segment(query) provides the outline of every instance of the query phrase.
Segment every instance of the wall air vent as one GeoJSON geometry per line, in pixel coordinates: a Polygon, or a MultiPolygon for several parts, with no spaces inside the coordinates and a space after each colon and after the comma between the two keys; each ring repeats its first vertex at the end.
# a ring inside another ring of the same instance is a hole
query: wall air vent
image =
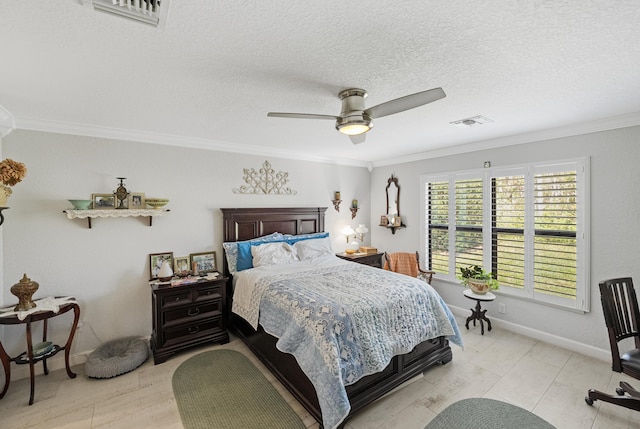
{"type": "Polygon", "coordinates": [[[85,5],[91,5],[96,10],[151,25],[155,27],[164,27],[164,22],[166,18],[169,5],[169,0],[83,0],[85,5]]]}

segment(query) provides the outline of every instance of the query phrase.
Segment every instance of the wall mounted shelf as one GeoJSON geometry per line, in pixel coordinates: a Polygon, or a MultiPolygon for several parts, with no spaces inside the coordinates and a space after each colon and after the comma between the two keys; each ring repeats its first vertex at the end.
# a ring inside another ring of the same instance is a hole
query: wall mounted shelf
{"type": "Polygon", "coordinates": [[[332,200],[333,206],[334,204],[334,208],[338,213],[340,210],[340,203],[343,201],[339,199],[334,199],[336,200],[332,200]]]}
{"type": "Polygon", "coordinates": [[[359,209],[358,207],[351,207],[350,210],[352,215],[352,219],[354,219],[355,218],[357,213],[359,209]]]}
{"type": "Polygon", "coordinates": [[[169,209],[96,209],[84,210],[68,209],[63,211],[67,216],[68,219],[88,219],[88,228],[92,228],[92,218],[107,218],[130,217],[149,217],[149,226],[152,226],[152,218],[156,216],[162,216],[169,212],[169,209]]]}
{"type": "Polygon", "coordinates": [[[396,231],[398,229],[406,228],[406,224],[402,224],[398,226],[388,225],[384,225],[382,224],[378,226],[380,226],[390,230],[394,236],[396,231]]]}

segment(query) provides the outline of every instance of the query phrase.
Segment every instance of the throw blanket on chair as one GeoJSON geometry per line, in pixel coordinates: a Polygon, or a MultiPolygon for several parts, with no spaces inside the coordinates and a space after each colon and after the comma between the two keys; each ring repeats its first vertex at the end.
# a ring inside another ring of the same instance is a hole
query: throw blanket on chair
{"type": "Polygon", "coordinates": [[[395,272],[408,275],[412,277],[417,277],[418,273],[418,268],[415,253],[409,253],[399,252],[397,253],[389,254],[389,259],[391,263],[391,268],[385,260],[385,269],[395,272]]]}

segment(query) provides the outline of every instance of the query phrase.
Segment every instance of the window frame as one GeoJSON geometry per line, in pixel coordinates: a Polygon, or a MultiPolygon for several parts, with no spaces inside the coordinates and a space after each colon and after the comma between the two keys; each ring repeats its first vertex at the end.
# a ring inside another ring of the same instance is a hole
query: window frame
{"type": "Polygon", "coordinates": [[[449,186],[448,202],[449,206],[448,228],[449,240],[449,274],[436,274],[434,278],[460,284],[455,268],[456,254],[455,240],[456,214],[455,187],[456,181],[482,176],[483,184],[483,217],[482,221],[483,247],[483,267],[491,271],[492,263],[492,202],[492,179],[511,176],[524,176],[525,195],[524,224],[524,288],[512,287],[502,284],[496,293],[503,295],[569,310],[581,312],[590,312],[590,157],[563,160],[531,163],[420,175],[420,210],[422,215],[420,246],[425,255],[424,261],[426,268],[430,270],[429,237],[429,229],[428,184],[434,182],[447,182],[449,186]],[[565,298],[534,290],[534,259],[535,221],[534,180],[536,174],[559,173],[563,171],[576,171],[576,298],[565,298]]]}

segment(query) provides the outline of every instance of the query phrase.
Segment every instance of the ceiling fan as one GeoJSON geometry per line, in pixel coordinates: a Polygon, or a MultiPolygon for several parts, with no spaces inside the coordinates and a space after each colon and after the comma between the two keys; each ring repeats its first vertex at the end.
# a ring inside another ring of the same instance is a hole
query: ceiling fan
{"type": "Polygon", "coordinates": [[[339,97],[342,101],[342,109],[339,116],[316,114],[269,112],[266,116],[273,117],[307,119],[328,119],[336,121],[336,129],[342,133],[348,135],[354,144],[365,142],[365,135],[373,126],[372,120],[418,107],[438,100],[446,96],[442,88],[438,87],[391,100],[366,109],[364,101],[368,95],[365,90],[357,88],[345,89],[339,93],[339,97]]]}

